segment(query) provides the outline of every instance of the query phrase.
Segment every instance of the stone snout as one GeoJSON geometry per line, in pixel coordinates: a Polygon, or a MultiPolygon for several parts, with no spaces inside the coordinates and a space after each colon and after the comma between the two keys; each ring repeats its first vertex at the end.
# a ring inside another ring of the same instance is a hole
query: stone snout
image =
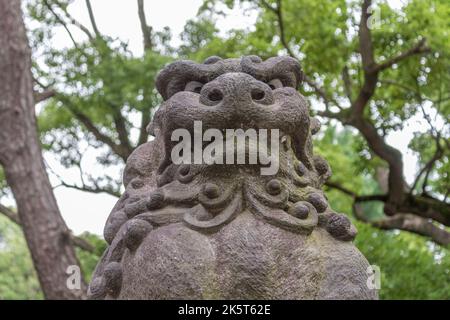
{"type": "Polygon", "coordinates": [[[274,98],[271,87],[267,84],[254,78],[247,74],[238,72],[236,73],[230,73],[220,76],[216,79],[206,84],[201,88],[199,100],[200,104],[211,107],[215,106],[230,114],[239,123],[251,123],[253,119],[249,119],[248,115],[261,111],[262,107],[274,104],[274,98]]]}
{"type": "Polygon", "coordinates": [[[244,131],[243,129],[228,129],[222,130],[210,128],[203,132],[201,121],[194,121],[194,133],[193,137],[188,130],[183,128],[174,130],[171,137],[171,142],[179,142],[171,149],[171,162],[176,165],[236,165],[260,165],[260,175],[277,175],[279,168],[280,156],[279,152],[281,143],[287,138],[283,135],[280,139],[280,133],[278,129],[258,129],[258,130],[251,128],[244,131]]]}
{"type": "Polygon", "coordinates": [[[292,140],[294,145],[304,147],[310,126],[310,120],[306,101],[294,88],[282,86],[282,82],[276,79],[265,83],[248,74],[240,72],[233,72],[221,75],[204,85],[196,81],[191,81],[186,84],[184,91],[177,92],[165,102],[157,112],[150,128],[151,133],[164,141],[166,159],[163,163],[163,170],[169,163],[182,164],[262,164],[260,173],[264,175],[274,175],[278,172],[280,145],[282,141],[292,140]],[[202,145],[202,150],[197,146],[202,145]]]}
{"type": "Polygon", "coordinates": [[[245,73],[237,72],[233,73],[226,73],[203,85],[195,80],[186,84],[185,90],[176,93],[164,103],[155,115],[154,122],[150,127],[150,132],[159,127],[168,129],[172,131],[178,128],[184,128],[192,130],[194,121],[202,121],[204,129],[212,128],[221,129],[244,129],[253,128],[278,129],[287,133],[294,133],[300,124],[309,128],[309,120],[307,102],[294,88],[283,87],[275,80],[269,83],[262,82],[245,73]]]}

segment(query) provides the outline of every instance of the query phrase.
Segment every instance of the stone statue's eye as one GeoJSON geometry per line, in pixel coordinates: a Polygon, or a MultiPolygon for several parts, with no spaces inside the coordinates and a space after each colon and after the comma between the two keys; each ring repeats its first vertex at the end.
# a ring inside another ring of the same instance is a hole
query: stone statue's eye
{"type": "Polygon", "coordinates": [[[277,88],[282,88],[283,86],[282,82],[278,79],[272,79],[272,80],[268,82],[268,84],[272,90],[279,89],[277,88]]]}
{"type": "Polygon", "coordinates": [[[189,81],[185,86],[185,87],[184,91],[188,91],[196,93],[200,93],[201,90],[203,86],[203,83],[196,81],[189,81]]]}

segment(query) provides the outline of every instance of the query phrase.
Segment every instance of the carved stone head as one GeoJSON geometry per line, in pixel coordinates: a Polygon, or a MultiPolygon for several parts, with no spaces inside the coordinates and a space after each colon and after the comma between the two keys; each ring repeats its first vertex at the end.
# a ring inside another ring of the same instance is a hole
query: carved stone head
{"type": "MultiPolygon", "coordinates": [[[[148,129],[154,140],[139,147],[128,159],[124,174],[125,192],[114,208],[105,226],[105,239],[110,245],[96,271],[90,287],[90,295],[95,298],[240,298],[280,298],[285,290],[293,290],[283,298],[312,298],[308,288],[288,283],[275,294],[272,281],[304,281],[317,274],[311,261],[300,261],[308,257],[320,264],[315,249],[327,247],[318,255],[331,257],[333,262],[361,278],[362,268],[351,270],[348,259],[368,264],[351,243],[343,244],[356,236],[356,230],[345,216],[334,212],[329,206],[321,187],[332,173],[325,159],[313,154],[312,137],[320,128],[319,120],[309,117],[308,103],[297,90],[302,81],[303,75],[298,61],[289,57],[276,57],[263,61],[255,55],[237,59],[211,57],[201,64],[190,61],[174,62],[162,70],[156,81],[157,88],[164,100],[148,129]],[[195,161],[196,142],[202,151],[209,150],[215,161],[195,161]],[[180,150],[180,139],[173,139],[181,128],[189,137],[180,150]],[[169,281],[174,287],[169,289],[160,281],[169,277],[179,282],[169,281]],[[182,150],[184,162],[174,160],[174,152],[182,150]],[[339,247],[345,252],[344,259],[332,252],[339,247]],[[293,276],[292,270],[304,270],[304,275],[293,276]],[[262,145],[261,135],[271,141],[270,145],[262,145]],[[249,281],[241,290],[235,286],[244,280],[249,281]],[[268,166],[276,167],[266,175],[262,169],[268,166]],[[272,157],[259,157],[261,149],[272,157]],[[277,267],[277,259],[287,259],[277,267]],[[243,150],[243,158],[239,161],[238,152],[243,150]],[[229,129],[240,134],[227,135],[229,129]],[[286,279],[280,280],[284,271],[286,279]]],[[[335,272],[326,261],[322,276],[332,283],[329,272],[335,272]]],[[[331,285],[325,282],[317,287],[318,292],[331,285]]],[[[353,291],[348,293],[348,297],[359,297],[353,291]]],[[[362,289],[361,295],[371,295],[362,289]]]]}

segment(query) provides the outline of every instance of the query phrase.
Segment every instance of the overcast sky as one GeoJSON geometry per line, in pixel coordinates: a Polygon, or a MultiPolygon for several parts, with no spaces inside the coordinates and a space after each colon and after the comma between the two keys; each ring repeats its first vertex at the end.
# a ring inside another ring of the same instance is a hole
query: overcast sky
{"type": "MultiPolygon", "coordinates": [[[[55,194],[63,216],[69,227],[77,234],[86,231],[92,232],[101,235],[106,220],[117,199],[111,196],[103,194],[92,194],[62,187],[55,188],[55,194]]],[[[128,0],[91,0],[98,26],[101,32],[128,41],[130,49],[137,55],[142,54],[142,38],[137,13],[136,1],[128,0]]],[[[179,44],[178,36],[183,29],[185,22],[195,16],[203,0],[145,0],[145,6],[148,23],[156,30],[162,30],[165,26],[169,26],[174,37],[173,45],[179,44]]],[[[390,135],[386,141],[403,152],[406,178],[410,183],[414,178],[414,174],[416,170],[417,160],[413,154],[409,152],[407,146],[412,137],[412,132],[418,128],[426,129],[423,119],[418,117],[410,120],[402,131],[390,135]]],[[[251,26],[255,17],[244,15],[240,9],[232,12],[227,18],[217,21],[219,29],[223,31],[233,28],[251,26]]],[[[85,1],[77,0],[69,8],[70,13],[85,25],[90,25],[85,7],[85,1]]],[[[62,47],[70,45],[69,40],[63,30],[58,30],[54,43],[55,47],[62,47]]],[[[69,179],[78,173],[68,170],[64,170],[59,167],[58,173],[69,179]]],[[[88,168],[96,168],[95,156],[90,156],[85,164],[88,168]]],[[[59,164],[46,154],[46,160],[52,168],[58,169],[59,164]]],[[[52,179],[52,183],[56,183],[56,179],[52,179]]],[[[395,5],[400,1],[393,1],[395,5]]]]}

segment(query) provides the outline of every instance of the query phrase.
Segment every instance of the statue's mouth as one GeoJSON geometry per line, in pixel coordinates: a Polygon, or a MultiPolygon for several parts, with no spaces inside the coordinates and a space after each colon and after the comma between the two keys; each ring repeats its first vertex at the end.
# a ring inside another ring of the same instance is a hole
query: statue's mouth
{"type": "Polygon", "coordinates": [[[258,168],[260,175],[277,175],[280,165],[280,158],[286,158],[286,153],[293,153],[292,140],[291,136],[277,129],[256,129],[252,128],[246,129],[239,128],[237,129],[208,129],[203,132],[194,130],[193,135],[186,129],[175,130],[172,134],[170,153],[160,169],[162,173],[171,165],[223,166],[229,166],[251,168],[258,168]]]}

